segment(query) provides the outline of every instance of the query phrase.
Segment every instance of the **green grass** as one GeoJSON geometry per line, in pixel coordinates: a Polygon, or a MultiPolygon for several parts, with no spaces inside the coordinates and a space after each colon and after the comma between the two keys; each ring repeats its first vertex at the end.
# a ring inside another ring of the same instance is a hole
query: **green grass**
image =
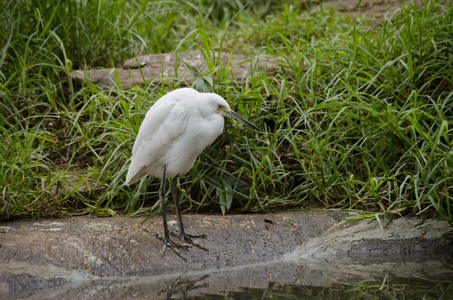
{"type": "Polygon", "coordinates": [[[50,1],[6,1],[0,17],[0,96],[0,127],[3,144],[0,148],[0,217],[41,216],[84,213],[107,214],[123,211],[136,215],[158,211],[158,180],[150,178],[130,187],[123,186],[133,142],[143,116],[152,104],[168,90],[189,85],[201,90],[211,90],[225,97],[232,107],[261,128],[264,133],[258,134],[230,121],[226,122],[225,131],[200,157],[190,173],[180,178],[184,208],[196,211],[266,212],[285,209],[312,208],[360,209],[384,217],[434,211],[452,225],[453,149],[452,121],[453,117],[453,5],[443,1],[428,1],[419,7],[412,5],[377,21],[368,16],[340,13],[326,7],[318,12],[307,12],[305,6],[284,1],[252,1],[246,3],[225,1],[170,2],[166,1],[50,1]],[[77,90],[69,81],[69,72],[78,69],[116,66],[135,55],[186,50],[198,49],[209,57],[214,49],[230,53],[265,54],[279,59],[280,74],[267,76],[254,69],[255,76],[244,82],[228,79],[228,67],[210,62],[207,74],[194,74],[193,83],[182,81],[154,86],[152,82],[126,90],[119,86],[108,89],[90,84],[77,90]]]}

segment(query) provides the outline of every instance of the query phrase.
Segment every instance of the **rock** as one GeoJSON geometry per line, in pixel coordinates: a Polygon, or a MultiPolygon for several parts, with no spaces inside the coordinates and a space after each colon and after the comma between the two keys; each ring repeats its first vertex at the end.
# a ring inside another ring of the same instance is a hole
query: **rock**
{"type": "Polygon", "coordinates": [[[70,72],[71,79],[78,85],[83,85],[88,78],[92,83],[110,87],[120,83],[123,89],[127,89],[134,85],[138,85],[150,81],[155,85],[168,82],[172,83],[181,80],[191,83],[195,79],[195,75],[204,75],[214,70],[217,66],[221,67],[215,71],[227,72],[229,80],[243,81],[251,77],[252,72],[262,72],[268,75],[274,75],[280,72],[278,64],[274,59],[263,57],[254,57],[243,55],[238,55],[224,52],[220,53],[216,52],[212,53],[213,57],[204,57],[201,52],[197,51],[143,55],[136,58],[132,58],[126,61],[121,68],[94,69],[81,71],[70,72]]]}
{"type": "MultiPolygon", "coordinates": [[[[343,218],[354,215],[350,212],[330,211],[304,211],[261,215],[183,215],[187,232],[194,234],[206,234],[208,238],[196,240],[203,246],[209,248],[209,253],[195,247],[181,251],[187,262],[178,257],[169,248],[163,253],[163,243],[155,237],[156,233],[162,235],[162,218],[157,215],[144,222],[142,218],[130,218],[119,216],[109,218],[79,217],[65,219],[31,220],[5,222],[2,226],[9,229],[0,232],[0,299],[31,296],[35,299],[66,298],[80,298],[91,293],[103,293],[101,298],[118,299],[164,298],[169,291],[175,294],[182,289],[194,295],[224,291],[238,290],[242,287],[266,288],[270,284],[292,284],[296,278],[300,285],[328,286],[334,284],[336,279],[342,282],[369,282],[386,276],[390,272],[405,280],[435,276],[436,280],[443,277],[451,278],[452,272],[445,264],[452,263],[453,243],[451,239],[444,240],[437,250],[438,257],[447,256],[447,262],[441,262],[432,255],[432,250],[443,234],[451,228],[446,222],[429,221],[419,226],[421,218],[399,218],[382,229],[377,221],[372,222],[368,219],[337,225],[343,218]]],[[[173,221],[174,216],[169,216],[170,229],[177,231],[177,223],[173,221]]]]}

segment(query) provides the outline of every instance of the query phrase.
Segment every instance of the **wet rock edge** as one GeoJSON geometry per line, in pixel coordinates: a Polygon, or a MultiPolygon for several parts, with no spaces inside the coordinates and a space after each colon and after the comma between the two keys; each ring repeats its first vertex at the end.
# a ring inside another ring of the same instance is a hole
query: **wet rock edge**
{"type": "Polygon", "coordinates": [[[325,269],[345,269],[347,265],[363,266],[389,263],[404,256],[406,261],[416,261],[422,257],[426,259],[434,255],[431,249],[438,244],[436,255],[450,259],[453,252],[453,243],[450,238],[438,243],[443,233],[450,229],[449,225],[442,221],[428,220],[422,226],[420,218],[401,218],[393,221],[383,231],[377,223],[366,220],[338,225],[344,218],[353,215],[347,212],[329,211],[308,211],[304,212],[291,212],[267,215],[242,215],[228,216],[184,215],[189,230],[205,232],[210,238],[201,242],[210,249],[209,253],[194,248],[184,253],[189,262],[184,262],[167,250],[162,257],[160,245],[152,235],[161,231],[161,218],[157,216],[142,224],[142,220],[124,217],[102,218],[83,217],[68,219],[46,220],[28,220],[2,223],[0,237],[0,294],[1,298],[25,297],[45,289],[61,287],[77,282],[141,276],[156,277],[195,273],[201,276],[214,270],[234,273],[242,266],[251,265],[259,269],[276,262],[289,263],[295,262],[304,263],[308,266],[321,266],[325,269]]]}

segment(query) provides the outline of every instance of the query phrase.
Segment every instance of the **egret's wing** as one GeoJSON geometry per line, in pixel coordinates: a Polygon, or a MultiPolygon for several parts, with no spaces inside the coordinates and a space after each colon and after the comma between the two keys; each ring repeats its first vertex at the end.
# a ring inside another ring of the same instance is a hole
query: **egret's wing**
{"type": "Polygon", "coordinates": [[[183,105],[179,105],[178,99],[162,98],[155,103],[147,113],[140,127],[132,152],[132,156],[125,184],[131,184],[149,174],[154,176],[161,177],[163,166],[159,161],[173,144],[181,137],[184,132],[186,125],[186,121],[184,111],[186,109],[183,105]]]}

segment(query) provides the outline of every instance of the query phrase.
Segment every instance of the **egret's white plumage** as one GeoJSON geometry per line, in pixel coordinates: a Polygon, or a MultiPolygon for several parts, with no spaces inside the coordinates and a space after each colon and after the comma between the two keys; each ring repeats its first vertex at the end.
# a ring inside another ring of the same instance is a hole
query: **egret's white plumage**
{"type": "Polygon", "coordinates": [[[132,152],[131,162],[126,179],[125,184],[130,185],[149,175],[161,178],[163,173],[163,167],[166,166],[166,177],[171,177],[187,173],[192,168],[198,155],[222,133],[224,125],[224,116],[234,116],[227,102],[219,95],[212,93],[200,93],[190,88],[181,88],[168,93],[160,98],[148,111],[140,127],[132,152]]]}
{"type": "Polygon", "coordinates": [[[168,93],[159,99],[148,111],[141,125],[132,150],[132,156],[125,184],[130,185],[149,175],[161,178],[160,195],[165,234],[164,247],[168,245],[182,258],[175,247],[182,246],[170,240],[165,211],[165,201],[164,182],[166,177],[173,177],[172,184],[172,191],[180,228],[180,237],[203,249],[205,249],[192,241],[190,237],[197,237],[185,234],[179,209],[179,200],[177,196],[176,177],[189,171],[193,166],[198,155],[222,133],[224,125],[224,117],[231,117],[241,121],[258,130],[259,128],[233,111],[222,97],[213,93],[200,93],[190,88],[181,88],[168,93]]]}

